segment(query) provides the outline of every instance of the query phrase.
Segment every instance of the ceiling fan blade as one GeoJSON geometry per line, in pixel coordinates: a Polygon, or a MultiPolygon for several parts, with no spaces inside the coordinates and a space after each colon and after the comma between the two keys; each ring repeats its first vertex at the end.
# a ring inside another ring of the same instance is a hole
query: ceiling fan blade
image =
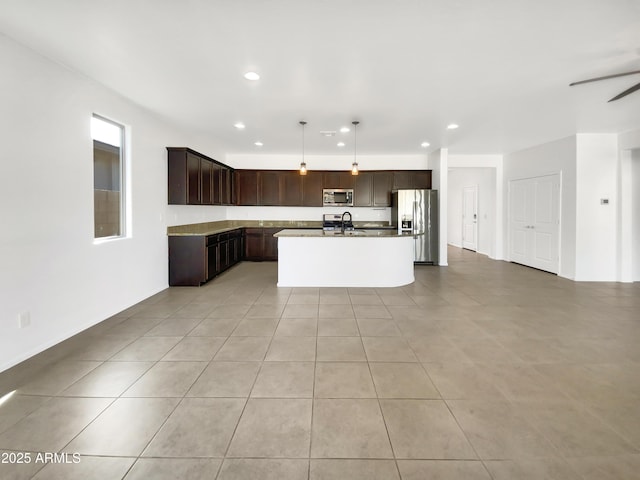
{"type": "Polygon", "coordinates": [[[635,74],[639,74],[640,70],[636,70],[636,71],[627,72],[605,76],[589,79],[571,83],[570,82],[569,86],[573,86],[591,82],[613,78],[630,75],[635,74]]]}
{"type": "Polygon", "coordinates": [[[626,96],[635,91],[640,90],[640,83],[637,84],[622,92],[608,101],[609,102],[611,102],[617,100],[626,96]]]}

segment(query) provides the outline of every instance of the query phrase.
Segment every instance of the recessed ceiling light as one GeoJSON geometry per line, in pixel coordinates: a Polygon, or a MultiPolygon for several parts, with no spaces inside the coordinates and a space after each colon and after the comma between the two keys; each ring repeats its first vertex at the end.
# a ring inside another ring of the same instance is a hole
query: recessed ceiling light
{"type": "Polygon", "coordinates": [[[350,128],[346,127],[341,127],[340,130],[341,133],[346,133],[350,132],[350,128]]]}
{"type": "Polygon", "coordinates": [[[234,124],[234,127],[241,130],[244,129],[245,129],[245,127],[244,123],[240,122],[238,122],[234,124]]]}
{"type": "Polygon", "coordinates": [[[339,147],[344,147],[345,145],[345,143],[343,142],[338,142],[337,145],[339,147]]]}
{"type": "Polygon", "coordinates": [[[320,134],[326,137],[332,137],[336,135],[336,131],[320,131],[320,134]]]}
{"type": "Polygon", "coordinates": [[[244,73],[244,78],[248,80],[255,81],[259,80],[260,79],[260,75],[258,73],[249,71],[251,72],[244,73]]]}
{"type": "Polygon", "coordinates": [[[260,141],[256,141],[254,144],[254,145],[259,147],[263,146],[263,143],[260,141]]]}
{"type": "Polygon", "coordinates": [[[425,148],[431,145],[430,144],[429,142],[422,142],[421,145],[421,147],[425,148]]]}
{"type": "Polygon", "coordinates": [[[451,130],[456,129],[460,126],[459,125],[454,123],[452,123],[447,126],[447,129],[451,130]]]}

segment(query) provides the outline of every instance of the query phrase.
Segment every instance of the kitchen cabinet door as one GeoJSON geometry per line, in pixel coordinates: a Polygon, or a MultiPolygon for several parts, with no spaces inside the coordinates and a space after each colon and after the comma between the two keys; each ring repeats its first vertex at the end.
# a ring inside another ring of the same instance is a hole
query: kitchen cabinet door
{"type": "Polygon", "coordinates": [[[187,170],[187,204],[201,204],[201,158],[189,152],[187,152],[186,166],[187,170]]]}
{"type": "Polygon", "coordinates": [[[229,170],[229,174],[230,196],[230,205],[237,205],[237,196],[235,178],[235,170],[230,168],[229,170]]]}
{"type": "Polygon", "coordinates": [[[301,206],[302,204],[303,180],[304,176],[301,176],[298,171],[285,171],[280,173],[280,204],[286,206],[301,206]]]}
{"type": "Polygon", "coordinates": [[[230,266],[229,247],[229,243],[227,239],[221,240],[218,244],[218,248],[219,268],[220,272],[224,271],[230,266]]]}
{"type": "Polygon", "coordinates": [[[201,203],[204,205],[214,205],[214,193],[215,189],[214,180],[214,163],[204,159],[201,159],[201,203]]]}
{"type": "Polygon", "coordinates": [[[377,172],[373,172],[373,207],[385,207],[391,205],[391,201],[390,194],[393,187],[393,173],[386,171],[381,171],[377,172]]]}
{"type": "Polygon", "coordinates": [[[260,171],[258,176],[259,186],[259,195],[258,204],[266,206],[275,206],[280,205],[280,193],[281,189],[280,184],[281,176],[280,171],[260,171]]]}
{"type": "Polygon", "coordinates": [[[431,189],[431,170],[405,170],[403,171],[397,171],[393,172],[393,190],[402,189],[431,189]]]}
{"type": "Polygon", "coordinates": [[[238,237],[233,236],[229,238],[228,245],[228,249],[229,265],[231,266],[239,261],[238,249],[239,239],[238,237]]]}
{"type": "Polygon", "coordinates": [[[212,164],[214,165],[213,174],[213,189],[214,187],[213,196],[213,200],[215,205],[222,205],[221,186],[221,166],[216,164],[212,164]]]}
{"type": "Polygon", "coordinates": [[[309,171],[306,176],[302,176],[302,206],[312,206],[323,207],[323,202],[322,192],[323,186],[323,172],[319,171],[309,171]]]}
{"type": "Polygon", "coordinates": [[[262,260],[264,249],[264,237],[262,228],[247,228],[245,235],[245,260],[258,261],[262,260]]]}
{"type": "Polygon", "coordinates": [[[264,237],[264,249],[262,259],[269,261],[273,261],[277,260],[278,256],[278,239],[272,235],[283,229],[279,228],[265,228],[263,233],[264,237]]]}
{"type": "Polygon", "coordinates": [[[217,242],[208,246],[206,255],[207,255],[206,261],[207,265],[207,270],[206,281],[210,280],[216,276],[220,272],[219,263],[219,245],[217,242]]]}
{"type": "Polygon", "coordinates": [[[394,171],[393,175],[394,179],[393,184],[393,190],[402,189],[414,189],[410,171],[394,171]]]}
{"type": "Polygon", "coordinates": [[[220,170],[220,177],[221,203],[224,205],[231,205],[231,170],[223,166],[220,170]]]}
{"type": "Polygon", "coordinates": [[[258,171],[254,170],[237,170],[235,173],[235,179],[237,194],[237,204],[240,205],[253,206],[258,205],[258,171]]]}
{"type": "Polygon", "coordinates": [[[366,172],[362,171],[355,177],[354,190],[354,206],[359,207],[368,207],[372,206],[373,200],[373,176],[372,172],[366,172]]]}
{"type": "Polygon", "coordinates": [[[418,189],[431,189],[431,185],[432,181],[431,172],[430,170],[419,170],[414,172],[413,173],[413,188],[418,189]]]}

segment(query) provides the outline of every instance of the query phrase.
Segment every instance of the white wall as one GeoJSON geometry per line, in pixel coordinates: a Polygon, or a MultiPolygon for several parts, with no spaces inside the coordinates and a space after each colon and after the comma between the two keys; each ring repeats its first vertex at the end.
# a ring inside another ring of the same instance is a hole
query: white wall
{"type": "Polygon", "coordinates": [[[478,189],[478,252],[495,258],[496,215],[495,204],[496,182],[495,168],[450,168],[448,178],[448,243],[458,247],[462,247],[462,225],[463,203],[463,192],[465,187],[477,185],[478,189]]]}
{"type": "Polygon", "coordinates": [[[202,223],[225,220],[228,218],[227,210],[234,208],[229,206],[209,206],[187,205],[167,205],[166,210],[167,226],[171,226],[198,223],[202,223]]]}
{"type": "Polygon", "coordinates": [[[616,281],[618,276],[617,248],[618,244],[617,211],[619,207],[617,191],[618,173],[618,148],[617,135],[609,134],[577,134],[576,139],[577,152],[576,157],[576,187],[576,264],[575,281],[616,281]],[[601,204],[601,199],[607,199],[609,204],[601,204]]]}
{"type": "MultiPolygon", "coordinates": [[[[505,155],[504,160],[504,181],[503,186],[505,198],[508,199],[509,181],[557,173],[561,173],[561,210],[560,253],[559,276],[574,279],[576,274],[576,218],[577,214],[576,195],[576,169],[577,141],[575,136],[563,139],[505,155]]],[[[503,211],[504,236],[502,245],[508,245],[508,201],[505,200],[505,207],[503,211]]],[[[505,248],[505,257],[509,261],[509,251],[505,248]]]]}
{"type": "MultiPolygon", "coordinates": [[[[118,312],[167,287],[167,190],[166,145],[190,146],[213,155],[218,148],[211,141],[183,133],[118,95],[0,35],[0,56],[3,72],[0,78],[0,130],[2,134],[0,177],[4,180],[0,195],[2,227],[0,258],[0,371],[118,312]],[[89,122],[94,112],[126,125],[131,135],[129,184],[131,208],[129,238],[95,244],[93,236],[93,151],[89,122]],[[21,329],[17,327],[20,312],[30,312],[31,326],[21,329]]],[[[177,223],[188,223],[181,210],[171,210],[177,223]]]]}
{"type": "MultiPolygon", "coordinates": [[[[254,169],[298,170],[301,160],[301,155],[255,155],[227,154],[226,163],[233,168],[254,169]]],[[[358,155],[357,159],[360,170],[415,170],[428,169],[427,155],[358,155]]],[[[350,170],[353,162],[353,155],[305,155],[305,162],[309,170],[350,170]]]]}
{"type": "Polygon", "coordinates": [[[633,281],[640,281],[640,149],[636,149],[632,151],[631,163],[632,177],[632,234],[632,275],[633,281]]]}

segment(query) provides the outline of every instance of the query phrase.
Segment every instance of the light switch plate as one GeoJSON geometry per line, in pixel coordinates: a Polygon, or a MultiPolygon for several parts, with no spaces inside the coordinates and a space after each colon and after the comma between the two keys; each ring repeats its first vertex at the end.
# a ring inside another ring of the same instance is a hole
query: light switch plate
{"type": "Polygon", "coordinates": [[[27,311],[20,313],[19,318],[18,326],[19,328],[23,328],[27,327],[31,324],[30,313],[27,311]]]}

